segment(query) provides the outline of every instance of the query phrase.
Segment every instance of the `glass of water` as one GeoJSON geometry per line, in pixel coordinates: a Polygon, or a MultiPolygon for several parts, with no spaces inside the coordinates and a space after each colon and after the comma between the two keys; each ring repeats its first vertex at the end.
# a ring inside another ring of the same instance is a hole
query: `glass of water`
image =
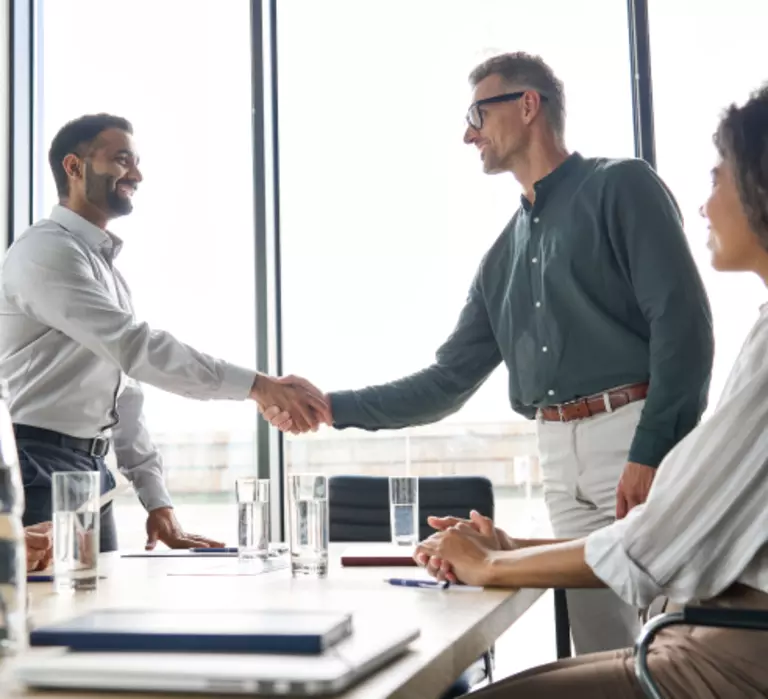
{"type": "Polygon", "coordinates": [[[328,488],[327,477],[320,475],[302,475],[288,476],[288,486],[291,570],[294,577],[303,576],[326,577],[328,568],[329,524],[328,501],[328,488]]]}
{"type": "Polygon", "coordinates": [[[97,586],[100,530],[100,473],[96,471],[55,472],[52,478],[53,558],[54,587],[59,592],[71,590],[95,590],[97,586]]]}
{"type": "Polygon", "coordinates": [[[238,509],[238,556],[240,560],[266,559],[269,553],[270,525],[269,479],[242,478],[236,480],[236,494],[238,509]]]}
{"type": "Polygon", "coordinates": [[[391,477],[389,481],[390,507],[390,518],[393,543],[406,546],[415,546],[419,539],[419,531],[418,514],[419,510],[418,477],[391,477]]]}

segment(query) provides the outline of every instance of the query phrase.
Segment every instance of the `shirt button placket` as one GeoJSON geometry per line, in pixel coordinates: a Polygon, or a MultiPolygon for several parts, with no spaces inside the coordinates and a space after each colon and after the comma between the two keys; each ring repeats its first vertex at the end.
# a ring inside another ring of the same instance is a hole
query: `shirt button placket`
{"type": "MultiPolygon", "coordinates": [[[[531,273],[533,298],[538,300],[535,300],[534,305],[537,310],[543,305],[539,299],[542,297],[543,273],[531,273]]],[[[540,220],[538,216],[534,216],[531,220],[531,239],[534,250],[539,249],[541,242],[541,236],[539,233],[539,227],[535,224],[539,224],[540,220]]],[[[540,317],[535,323],[543,340],[546,335],[546,326],[544,322],[544,318],[540,317]]],[[[531,263],[534,267],[539,265],[539,254],[534,253],[531,257],[531,263]]],[[[542,354],[548,354],[548,344],[541,343],[540,350],[542,354]]],[[[550,397],[554,395],[554,390],[550,389],[547,392],[550,397]]]]}

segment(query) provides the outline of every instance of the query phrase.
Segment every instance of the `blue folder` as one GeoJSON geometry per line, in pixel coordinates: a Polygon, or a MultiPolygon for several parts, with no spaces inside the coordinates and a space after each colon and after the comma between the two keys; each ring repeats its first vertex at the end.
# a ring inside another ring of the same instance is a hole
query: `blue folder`
{"type": "Polygon", "coordinates": [[[34,646],[65,646],[77,651],[140,651],[319,654],[350,634],[352,629],[351,615],[340,612],[292,610],[228,610],[224,611],[194,610],[123,610],[113,609],[91,612],[66,621],[40,627],[30,632],[30,644],[34,646]]]}

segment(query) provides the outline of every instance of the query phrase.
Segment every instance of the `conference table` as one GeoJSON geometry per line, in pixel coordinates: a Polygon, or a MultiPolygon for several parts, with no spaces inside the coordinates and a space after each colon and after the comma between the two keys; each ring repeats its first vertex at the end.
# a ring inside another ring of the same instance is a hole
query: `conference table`
{"type": "MultiPolygon", "coordinates": [[[[240,609],[331,609],[352,612],[355,632],[360,633],[389,625],[412,625],[420,628],[420,636],[411,645],[409,651],[338,696],[347,699],[438,699],[463,671],[479,658],[541,595],[543,590],[465,589],[454,587],[442,590],[392,586],[383,581],[388,577],[417,576],[422,572],[415,568],[341,567],[341,553],[349,544],[331,545],[329,573],[327,579],[293,578],[287,568],[255,575],[222,574],[229,568],[213,565],[210,558],[123,557],[118,553],[103,554],[100,560],[101,579],[97,591],[56,594],[51,583],[29,584],[29,610],[31,627],[58,621],[90,610],[103,608],[142,609],[152,608],[225,610],[240,609]]],[[[35,696],[50,699],[94,698],[151,699],[158,697],[202,697],[207,695],[63,691],[57,690],[35,691],[14,685],[12,669],[14,660],[7,660],[0,672],[0,696],[16,699],[35,696]]],[[[40,653],[46,650],[32,648],[26,653],[40,653]]]]}

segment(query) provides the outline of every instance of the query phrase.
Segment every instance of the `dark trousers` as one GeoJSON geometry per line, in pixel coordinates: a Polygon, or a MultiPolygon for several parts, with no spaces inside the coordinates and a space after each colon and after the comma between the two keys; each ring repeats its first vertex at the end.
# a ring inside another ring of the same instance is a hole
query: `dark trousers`
{"type": "MultiPolygon", "coordinates": [[[[111,490],[115,485],[114,477],[107,468],[103,458],[92,456],[83,451],[75,450],[30,439],[17,439],[17,445],[25,498],[25,509],[23,517],[24,526],[52,520],[52,474],[58,472],[85,471],[98,471],[101,475],[101,494],[111,490]]],[[[117,550],[117,535],[112,502],[101,508],[100,527],[100,548],[102,552],[117,550]]]]}

